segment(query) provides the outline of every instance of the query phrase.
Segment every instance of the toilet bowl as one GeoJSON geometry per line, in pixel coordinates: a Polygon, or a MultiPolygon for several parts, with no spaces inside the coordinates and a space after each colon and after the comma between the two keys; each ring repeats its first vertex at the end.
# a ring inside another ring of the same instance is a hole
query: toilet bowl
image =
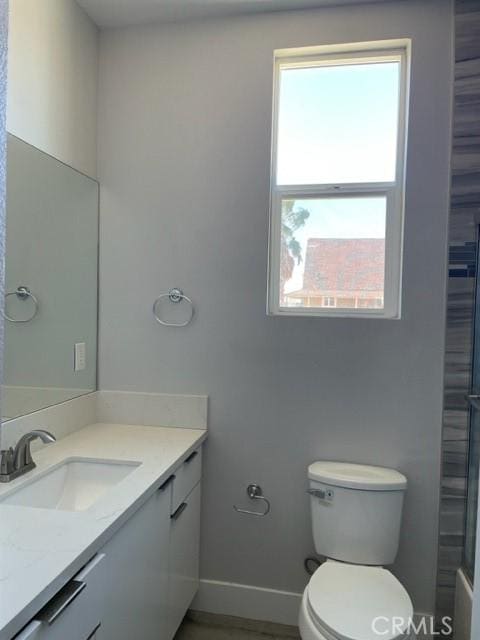
{"type": "Polygon", "coordinates": [[[304,592],[299,617],[299,627],[302,640],[409,640],[413,608],[409,595],[397,579],[385,568],[363,566],[327,561],[313,575],[304,592]]]}
{"type": "Polygon", "coordinates": [[[304,592],[299,617],[300,634],[303,640],[409,640],[414,637],[412,630],[413,605],[407,591],[386,567],[394,561],[398,548],[404,495],[407,484],[405,476],[395,470],[371,466],[329,461],[312,463],[308,470],[313,537],[317,553],[328,559],[313,574],[304,592]]]}

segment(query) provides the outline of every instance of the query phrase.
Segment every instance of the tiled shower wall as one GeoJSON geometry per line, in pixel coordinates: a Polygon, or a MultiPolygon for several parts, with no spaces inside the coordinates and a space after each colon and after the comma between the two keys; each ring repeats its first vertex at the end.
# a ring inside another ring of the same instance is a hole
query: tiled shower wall
{"type": "Polygon", "coordinates": [[[452,183],[449,240],[449,265],[443,433],[443,461],[439,553],[439,569],[437,591],[437,616],[453,615],[455,574],[462,562],[464,535],[469,418],[465,395],[469,392],[472,345],[472,328],[474,297],[476,250],[476,226],[480,221],[480,0],[456,0],[456,29],[455,104],[453,134],[452,183]]]}

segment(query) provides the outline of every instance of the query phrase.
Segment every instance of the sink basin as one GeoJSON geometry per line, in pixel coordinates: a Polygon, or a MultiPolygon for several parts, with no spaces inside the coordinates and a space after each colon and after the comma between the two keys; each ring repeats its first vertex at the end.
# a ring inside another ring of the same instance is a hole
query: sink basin
{"type": "Polygon", "coordinates": [[[1,504],[61,510],[66,511],[82,511],[87,509],[95,503],[103,494],[130,474],[141,463],[107,460],[97,460],[82,458],[71,458],[41,475],[37,476],[17,490],[0,499],[1,504]]]}

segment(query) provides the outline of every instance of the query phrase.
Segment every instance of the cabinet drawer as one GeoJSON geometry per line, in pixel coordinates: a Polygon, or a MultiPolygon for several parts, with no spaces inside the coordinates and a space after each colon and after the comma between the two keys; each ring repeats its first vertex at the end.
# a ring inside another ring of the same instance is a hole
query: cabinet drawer
{"type": "Polygon", "coordinates": [[[156,491],[107,543],[105,547],[108,581],[104,601],[105,614],[98,640],[165,640],[166,636],[165,632],[167,612],[168,572],[171,493],[168,484],[163,490],[156,491]]]}
{"type": "Polygon", "coordinates": [[[187,496],[182,504],[171,518],[170,541],[170,564],[168,610],[168,638],[173,638],[198,589],[199,579],[200,512],[201,485],[199,482],[192,492],[187,496]]]}
{"type": "Polygon", "coordinates": [[[173,484],[172,503],[171,512],[174,513],[187,496],[199,482],[201,478],[202,452],[201,447],[198,450],[194,451],[174,473],[175,477],[173,484]]]}
{"type": "Polygon", "coordinates": [[[14,640],[67,640],[89,640],[94,637],[101,624],[101,600],[104,590],[103,585],[104,575],[103,564],[104,554],[98,554],[68,583],[64,586],[21,632],[16,636],[14,640]]]}

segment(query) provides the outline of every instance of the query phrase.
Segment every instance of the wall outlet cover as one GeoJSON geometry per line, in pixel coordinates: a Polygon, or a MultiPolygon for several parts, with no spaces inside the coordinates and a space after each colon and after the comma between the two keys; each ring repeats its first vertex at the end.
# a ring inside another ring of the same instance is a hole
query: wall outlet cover
{"type": "Polygon", "coordinates": [[[86,344],[83,342],[79,343],[75,343],[74,352],[74,371],[81,371],[85,370],[86,366],[86,344]]]}

